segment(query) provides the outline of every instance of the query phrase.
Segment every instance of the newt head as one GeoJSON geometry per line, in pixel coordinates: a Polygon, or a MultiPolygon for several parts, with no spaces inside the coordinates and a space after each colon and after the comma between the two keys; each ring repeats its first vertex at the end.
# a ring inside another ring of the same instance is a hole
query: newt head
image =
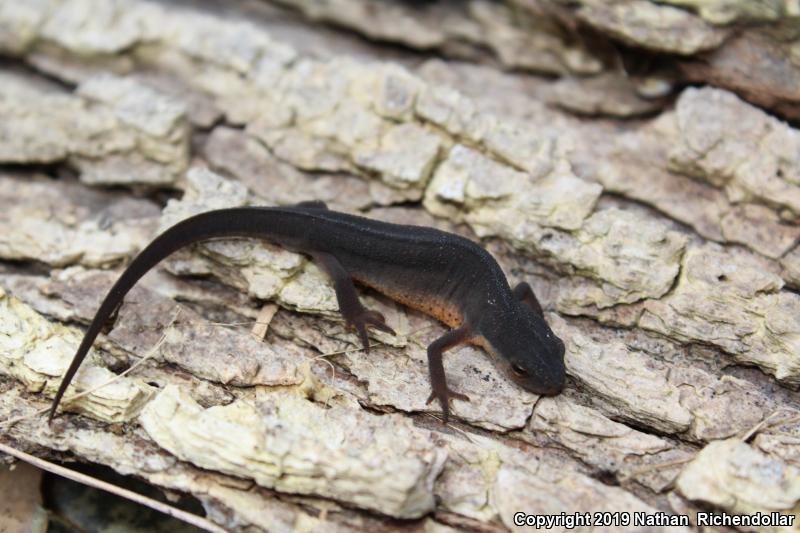
{"type": "Polygon", "coordinates": [[[562,391],[565,381],[565,346],[562,340],[555,335],[542,316],[523,303],[518,303],[510,313],[505,313],[501,316],[486,317],[478,327],[482,343],[494,354],[496,361],[513,381],[526,390],[541,395],[556,395],[562,391]]]}

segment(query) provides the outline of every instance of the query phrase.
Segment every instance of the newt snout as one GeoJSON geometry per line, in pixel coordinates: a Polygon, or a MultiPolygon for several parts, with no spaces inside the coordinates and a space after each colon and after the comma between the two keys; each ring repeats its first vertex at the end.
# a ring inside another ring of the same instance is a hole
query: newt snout
{"type": "Polygon", "coordinates": [[[564,359],[565,353],[565,344],[553,332],[544,320],[538,308],[532,308],[522,300],[514,312],[493,320],[489,320],[481,324],[481,333],[492,351],[497,355],[496,360],[505,367],[506,373],[516,384],[528,391],[542,395],[556,395],[563,390],[566,376],[564,359]]]}

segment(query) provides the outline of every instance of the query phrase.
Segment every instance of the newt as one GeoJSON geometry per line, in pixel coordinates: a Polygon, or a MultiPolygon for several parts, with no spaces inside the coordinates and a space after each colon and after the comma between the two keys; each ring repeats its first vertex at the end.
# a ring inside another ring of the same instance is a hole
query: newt
{"type": "Polygon", "coordinates": [[[290,207],[242,207],[214,210],[198,214],[179,222],[159,235],[134,258],[106,295],[84,336],[54,398],[49,415],[51,422],[65,392],[99,333],[121,305],[125,296],[140,278],[161,261],[182,247],[209,239],[237,237],[260,238],[311,257],[332,280],[340,311],[347,325],[358,333],[365,352],[369,352],[367,326],[393,334],[381,313],[362,306],[353,281],[373,289],[400,303],[429,314],[452,328],[427,347],[429,373],[432,391],[426,403],[438,399],[446,422],[449,417],[451,399],[469,401],[469,397],[448,387],[443,364],[443,352],[457,345],[472,342],[488,351],[509,377],[522,388],[540,395],[557,395],[563,388],[565,379],[564,344],[546,323],[541,306],[529,285],[522,281],[512,290],[496,260],[482,247],[466,238],[429,227],[393,224],[329,210],[323,202],[305,202],[290,207]]]}

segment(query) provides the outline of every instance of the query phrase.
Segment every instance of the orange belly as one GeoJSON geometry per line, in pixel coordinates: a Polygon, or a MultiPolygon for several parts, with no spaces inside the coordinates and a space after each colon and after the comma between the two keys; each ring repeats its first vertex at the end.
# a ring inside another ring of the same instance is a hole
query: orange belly
{"type": "Polygon", "coordinates": [[[407,292],[393,291],[387,291],[385,288],[375,289],[392,299],[402,304],[425,313],[437,319],[453,328],[459,327],[464,321],[464,317],[458,308],[450,303],[428,297],[407,292]]]}
{"type": "Polygon", "coordinates": [[[377,291],[402,304],[430,315],[453,328],[459,327],[464,321],[464,317],[458,308],[453,304],[428,296],[417,294],[407,291],[396,290],[382,286],[376,286],[366,280],[355,277],[356,281],[377,291]]]}
{"type": "MultiPolygon", "coordinates": [[[[452,328],[460,327],[464,321],[464,316],[458,308],[451,303],[407,291],[392,290],[386,287],[379,287],[358,278],[355,278],[358,282],[375,290],[395,301],[404,305],[423,312],[439,320],[452,328]]],[[[493,354],[488,343],[484,337],[479,335],[470,338],[468,342],[471,344],[476,345],[486,350],[489,354],[493,354]]]]}

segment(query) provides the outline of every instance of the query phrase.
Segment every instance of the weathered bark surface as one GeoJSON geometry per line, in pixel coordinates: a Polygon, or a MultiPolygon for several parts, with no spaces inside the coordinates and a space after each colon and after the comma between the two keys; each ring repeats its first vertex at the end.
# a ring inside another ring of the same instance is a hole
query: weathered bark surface
{"type": "Polygon", "coordinates": [[[0,439],[44,456],[96,462],[200,499],[210,519],[233,530],[514,530],[513,513],[635,512],[684,514],[708,507],[735,513],[800,512],[800,295],[800,133],[791,123],[800,116],[800,29],[796,2],[614,0],[470,2],[274,1],[163,3],[140,0],[0,1],[0,250],[0,439]],[[519,390],[476,347],[460,347],[445,359],[449,382],[473,400],[454,403],[454,424],[446,428],[429,415],[426,346],[444,331],[441,324],[370,292],[364,304],[383,313],[397,336],[375,332],[369,357],[339,319],[333,289],[319,269],[304,257],[254,240],[215,241],[178,252],[136,287],[76,378],[74,391],[91,389],[149,353],[152,360],[115,382],[68,404],[53,428],[37,417],[3,425],[47,405],[88,321],[123,265],[160,230],[199,211],[228,206],[283,204],[313,199],[383,220],[431,225],[483,240],[513,281],[529,280],[548,310],[548,320],[567,346],[568,387],[559,397],[543,398],[519,390]],[[269,316],[266,340],[248,330],[269,316]]]}

